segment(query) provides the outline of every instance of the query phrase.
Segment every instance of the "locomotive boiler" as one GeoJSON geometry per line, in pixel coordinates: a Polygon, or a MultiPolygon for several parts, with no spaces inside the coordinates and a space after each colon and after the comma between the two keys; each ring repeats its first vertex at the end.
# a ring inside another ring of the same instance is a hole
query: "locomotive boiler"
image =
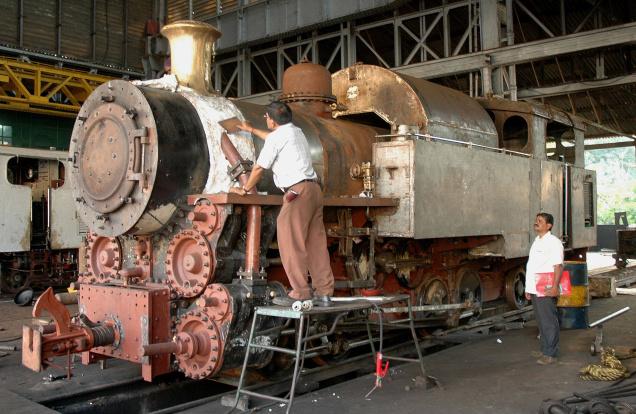
{"type": "MultiPolygon", "coordinates": [[[[213,377],[242,363],[254,306],[269,305],[272,298],[285,292],[286,277],[280,263],[274,225],[283,198],[270,177],[263,179],[254,193],[243,197],[227,192],[236,181],[244,180],[263,143],[246,132],[226,132],[218,122],[234,117],[265,130],[264,107],[220,96],[210,89],[213,46],[220,33],[210,25],[189,21],[164,26],[162,32],[171,43],[172,74],[158,80],[142,82],[112,81],[99,87],[82,106],[75,124],[70,147],[70,181],[80,216],[92,230],[87,241],[87,269],[79,277],[79,314],[73,317],[48,291],[35,303],[34,316],[49,311],[54,324],[24,327],[23,365],[41,371],[57,356],[81,353],[84,364],[105,358],[117,358],[140,364],[146,381],[177,368],[194,379],[213,377]]],[[[595,174],[583,168],[583,125],[577,118],[551,108],[491,98],[477,100],[448,88],[371,65],[355,65],[330,75],[324,67],[306,62],[291,67],[284,75],[281,99],[293,109],[293,122],[305,132],[325,196],[325,223],[338,295],[408,293],[417,305],[473,304],[475,312],[481,303],[503,299],[513,308],[524,307],[524,264],[533,237],[532,220],[538,211],[549,211],[558,219],[553,232],[563,239],[568,257],[584,257],[587,247],[595,244],[595,174]]],[[[461,320],[461,307],[444,312],[416,312],[417,317],[432,324],[455,325],[461,320]]],[[[275,345],[284,339],[280,322],[261,318],[259,343],[275,345]]],[[[355,335],[335,331],[326,338],[325,353],[338,354],[355,335]]],[[[263,350],[250,355],[250,366],[263,367],[273,363],[271,352],[263,350]]]]}

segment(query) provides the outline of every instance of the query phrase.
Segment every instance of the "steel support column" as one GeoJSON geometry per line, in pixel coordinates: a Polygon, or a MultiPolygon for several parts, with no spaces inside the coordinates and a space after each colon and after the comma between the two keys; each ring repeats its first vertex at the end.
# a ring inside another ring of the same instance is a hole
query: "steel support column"
{"type": "MultiPolygon", "coordinates": [[[[501,46],[500,31],[500,25],[498,15],[498,4],[497,0],[480,0],[480,18],[481,40],[481,50],[490,50],[499,48],[501,46]]],[[[484,96],[498,95],[503,96],[504,90],[503,79],[503,75],[501,67],[484,67],[481,72],[482,74],[482,90],[484,96]]]]}

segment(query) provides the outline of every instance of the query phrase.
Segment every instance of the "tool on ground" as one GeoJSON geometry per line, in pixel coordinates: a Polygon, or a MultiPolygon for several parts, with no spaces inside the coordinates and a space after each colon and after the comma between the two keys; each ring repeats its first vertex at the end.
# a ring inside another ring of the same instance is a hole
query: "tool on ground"
{"type": "Polygon", "coordinates": [[[616,381],[629,375],[627,370],[616,356],[614,348],[607,347],[602,350],[601,359],[601,364],[589,364],[580,370],[580,378],[584,380],[590,381],[594,380],[599,381],[616,381]]]}
{"type": "Polygon", "coordinates": [[[625,408],[625,401],[620,401],[627,398],[629,402],[636,394],[636,380],[633,378],[622,378],[606,387],[584,393],[578,392],[560,400],[545,400],[540,406],[539,413],[543,414],[566,413],[587,413],[634,412],[629,410],[621,411],[617,410],[620,408],[625,408]],[[599,401],[610,405],[609,410],[606,406],[604,411],[600,411],[599,401]],[[609,411],[612,407],[617,411],[609,411]]]}
{"type": "Polygon", "coordinates": [[[368,398],[377,388],[381,388],[383,379],[386,375],[388,371],[389,365],[389,361],[386,361],[383,365],[383,354],[380,352],[376,352],[376,370],[375,374],[376,378],[374,387],[365,395],[365,398],[368,398]]]}
{"type": "Polygon", "coordinates": [[[630,310],[629,306],[621,309],[594,322],[588,325],[591,328],[597,327],[597,331],[596,336],[592,345],[590,349],[591,355],[595,355],[598,353],[603,351],[603,345],[602,347],[603,339],[603,323],[615,318],[625,313],[630,310]]]}

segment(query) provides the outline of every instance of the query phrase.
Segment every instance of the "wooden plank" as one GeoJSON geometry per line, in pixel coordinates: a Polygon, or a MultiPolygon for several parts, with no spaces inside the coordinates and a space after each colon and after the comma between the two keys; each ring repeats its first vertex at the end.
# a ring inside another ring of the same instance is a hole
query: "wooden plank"
{"type": "Polygon", "coordinates": [[[605,298],[614,297],[617,295],[616,286],[616,278],[612,276],[589,276],[589,290],[591,298],[605,298]]]}
{"type": "Polygon", "coordinates": [[[616,288],[617,294],[624,295],[636,295],[636,288],[616,288]]]}

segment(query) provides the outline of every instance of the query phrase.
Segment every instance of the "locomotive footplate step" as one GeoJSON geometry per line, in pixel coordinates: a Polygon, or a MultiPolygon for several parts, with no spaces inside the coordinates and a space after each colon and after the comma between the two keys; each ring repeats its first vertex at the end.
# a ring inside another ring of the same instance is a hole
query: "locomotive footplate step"
{"type": "Polygon", "coordinates": [[[374,390],[382,385],[382,379],[386,373],[388,366],[388,361],[393,360],[412,362],[418,362],[423,378],[428,378],[423,364],[422,355],[413,320],[413,313],[409,294],[388,296],[332,298],[333,305],[329,307],[316,307],[305,310],[280,306],[269,306],[256,308],[238,386],[234,400],[225,399],[224,404],[239,409],[246,409],[250,406],[248,398],[253,398],[287,405],[287,414],[291,411],[297,384],[302,372],[305,358],[307,354],[311,354],[315,349],[307,347],[310,342],[332,334],[344,316],[353,311],[368,311],[366,321],[368,337],[372,352],[372,356],[376,362],[376,378],[374,390]],[[258,348],[286,354],[294,356],[294,369],[288,394],[283,398],[246,389],[245,385],[246,373],[251,349],[258,348]],[[260,343],[256,341],[260,333],[255,331],[258,318],[263,316],[268,317],[298,320],[296,331],[296,343],[293,349],[260,343]],[[410,329],[418,359],[383,355],[383,327],[388,326],[410,329]],[[400,302],[407,304],[408,324],[397,325],[383,319],[383,306],[400,302]],[[310,318],[328,314],[336,315],[327,331],[309,335],[310,318]],[[379,334],[378,349],[376,350],[373,328],[378,328],[379,334]],[[370,318],[373,314],[378,319],[372,324],[370,318]]]}

